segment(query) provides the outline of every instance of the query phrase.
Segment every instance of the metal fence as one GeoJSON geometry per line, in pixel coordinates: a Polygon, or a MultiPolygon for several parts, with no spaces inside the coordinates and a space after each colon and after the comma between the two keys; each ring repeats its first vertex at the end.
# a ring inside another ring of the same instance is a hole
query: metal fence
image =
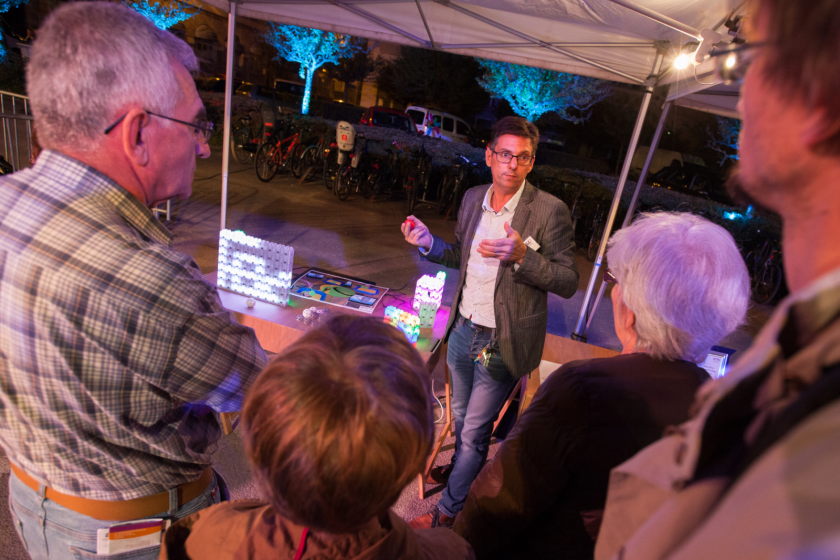
{"type": "Polygon", "coordinates": [[[0,118],[2,118],[3,156],[13,167],[17,171],[29,165],[32,154],[32,119],[28,97],[0,90],[0,118]]]}

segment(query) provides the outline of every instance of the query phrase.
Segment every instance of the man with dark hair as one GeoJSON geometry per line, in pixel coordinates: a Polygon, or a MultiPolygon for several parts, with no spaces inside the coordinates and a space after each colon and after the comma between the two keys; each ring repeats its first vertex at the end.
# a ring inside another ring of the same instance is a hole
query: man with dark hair
{"type": "Polygon", "coordinates": [[[836,478],[840,468],[840,244],[840,55],[840,1],[759,0],[752,3],[748,41],[722,68],[731,78],[742,77],[739,191],[782,216],[784,263],[791,294],[777,308],[751,348],[725,377],[703,387],[698,394],[692,419],[613,470],[606,510],[595,557],[652,560],[818,558],[840,558],[840,494],[836,478]]]}
{"type": "Polygon", "coordinates": [[[153,216],[151,206],[190,195],[197,157],[210,157],[208,141],[212,129],[190,74],[199,64],[189,45],[119,2],[74,2],[56,7],[40,28],[26,70],[37,140],[44,147],[33,167],[0,179],[0,445],[12,464],[9,499],[14,525],[33,560],[83,558],[157,559],[159,546],[131,547],[120,524],[150,517],[176,519],[219,501],[222,486],[211,468],[211,454],[222,434],[217,412],[239,411],[246,391],[267,360],[252,329],[239,325],[223,307],[215,287],[204,280],[193,259],[173,249],[171,233],[153,216]]]}
{"type": "Polygon", "coordinates": [[[452,525],[455,515],[462,509],[470,487],[486,458],[494,420],[518,380],[538,367],[543,352],[547,322],[547,292],[566,298],[576,294],[578,274],[574,257],[574,235],[568,208],[562,201],[535,188],[525,178],[532,168],[539,135],[537,128],[525,119],[507,116],[495,125],[485,156],[493,177],[493,184],[474,187],[465,194],[458,215],[454,245],[433,234],[413,215],[401,227],[407,242],[419,247],[422,254],[432,261],[461,271],[446,333],[448,341],[447,364],[452,375],[453,395],[451,403],[455,425],[456,449],[450,464],[433,470],[432,480],[448,484],[437,506],[429,515],[415,520],[415,524],[452,525]]]}
{"type": "Polygon", "coordinates": [[[242,415],[245,449],[256,477],[269,503],[245,500],[221,504],[184,519],[166,531],[162,560],[274,560],[279,558],[461,560],[475,559],[470,546],[462,539],[447,529],[414,531],[389,508],[424,465],[431,448],[434,432],[428,372],[422,359],[400,331],[375,318],[342,315],[303,336],[268,365],[249,392],[242,415]]]}

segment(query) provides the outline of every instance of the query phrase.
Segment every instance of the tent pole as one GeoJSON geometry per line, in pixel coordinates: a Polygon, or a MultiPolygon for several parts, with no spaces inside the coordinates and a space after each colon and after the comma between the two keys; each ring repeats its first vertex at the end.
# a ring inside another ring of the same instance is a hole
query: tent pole
{"type": "Polygon", "coordinates": [[[220,229],[226,229],[227,217],[229,172],[229,168],[231,133],[231,115],[233,88],[235,45],[236,38],[235,33],[237,4],[235,0],[231,0],[228,25],[225,95],[222,158],[222,188],[220,229]]]}
{"type": "Polygon", "coordinates": [[[650,150],[644,164],[640,175],[636,183],[636,186],[623,223],[622,228],[628,226],[633,217],[639,194],[641,187],[647,179],[654,154],[657,149],[661,139],[661,136],[672,101],[665,102],[665,104],[650,147],[650,150]]]}
{"type": "MultiPolygon", "coordinates": [[[[621,197],[629,171],[633,155],[636,149],[647,111],[653,92],[653,85],[648,85],[645,90],[640,109],[626,154],[624,163],[616,189],[602,238],[581,309],[575,330],[570,338],[586,342],[586,331],[585,327],[589,303],[594,291],[595,282],[599,274],[609,235],[616,217],[621,197]]],[[[664,56],[664,52],[658,50],[653,66],[652,75],[656,77],[659,73],[664,56]]]]}

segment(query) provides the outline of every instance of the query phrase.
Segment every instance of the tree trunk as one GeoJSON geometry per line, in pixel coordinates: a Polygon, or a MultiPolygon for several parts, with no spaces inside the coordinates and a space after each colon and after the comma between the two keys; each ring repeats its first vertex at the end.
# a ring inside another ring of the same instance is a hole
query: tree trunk
{"type": "Polygon", "coordinates": [[[314,70],[306,67],[305,87],[305,91],[302,103],[301,112],[302,115],[307,115],[309,110],[309,106],[311,94],[314,70]]]}

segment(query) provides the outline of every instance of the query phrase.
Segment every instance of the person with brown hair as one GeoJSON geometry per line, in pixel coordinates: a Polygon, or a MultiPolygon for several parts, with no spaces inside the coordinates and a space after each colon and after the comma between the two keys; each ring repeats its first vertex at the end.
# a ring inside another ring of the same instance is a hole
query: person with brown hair
{"type": "Polygon", "coordinates": [[[413,531],[390,508],[408,482],[420,472],[431,449],[434,430],[428,375],[424,362],[400,331],[376,319],[341,315],[303,336],[274,360],[261,373],[247,397],[242,415],[246,452],[268,502],[247,500],[224,503],[179,521],[166,532],[161,558],[175,560],[212,558],[218,560],[250,560],[283,558],[378,559],[474,559],[471,547],[462,539],[446,529],[413,531]]]}
{"type": "Polygon", "coordinates": [[[455,232],[456,242],[451,244],[436,236],[416,217],[410,215],[401,228],[405,239],[431,261],[460,271],[459,279],[446,333],[448,343],[447,364],[452,375],[453,396],[451,404],[455,427],[456,449],[450,463],[431,472],[433,482],[446,483],[441,499],[432,512],[412,522],[416,526],[452,525],[455,516],[462,508],[470,487],[487,456],[494,421],[517,381],[539,366],[545,343],[548,291],[568,299],[576,293],[579,278],[574,255],[574,233],[568,208],[562,201],[534,187],[525,179],[533,166],[539,135],[537,127],[521,117],[505,117],[495,124],[485,156],[494,183],[472,188],[465,194],[460,208],[455,232]]]}
{"type": "Polygon", "coordinates": [[[739,107],[743,122],[740,139],[738,182],[744,195],[781,216],[783,225],[783,258],[790,295],[779,304],[751,347],[727,375],[699,389],[692,418],[612,471],[604,520],[596,547],[596,559],[653,560],[823,558],[840,558],[840,489],[836,479],[840,466],[840,198],[840,0],[756,0],[749,5],[747,43],[718,58],[721,74],[743,82],[739,107]]]}

